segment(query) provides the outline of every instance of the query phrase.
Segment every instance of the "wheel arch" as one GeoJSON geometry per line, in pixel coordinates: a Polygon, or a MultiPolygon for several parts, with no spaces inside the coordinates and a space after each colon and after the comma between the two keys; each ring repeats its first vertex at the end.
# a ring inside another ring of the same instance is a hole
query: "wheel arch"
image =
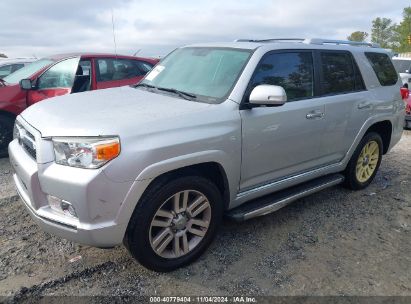
{"type": "Polygon", "coordinates": [[[365,133],[366,134],[373,132],[374,132],[380,135],[382,139],[383,143],[383,154],[386,154],[388,151],[390,146],[391,138],[393,130],[393,126],[390,120],[384,120],[375,123],[370,126],[365,133]]]}
{"type": "Polygon", "coordinates": [[[227,209],[230,201],[230,188],[227,175],[225,170],[223,166],[219,163],[214,161],[208,161],[206,162],[198,163],[170,170],[159,175],[152,180],[144,192],[146,192],[150,187],[156,183],[161,182],[166,182],[177,177],[195,175],[201,176],[208,179],[214,183],[220,191],[223,199],[224,205],[224,209],[227,209]]]}

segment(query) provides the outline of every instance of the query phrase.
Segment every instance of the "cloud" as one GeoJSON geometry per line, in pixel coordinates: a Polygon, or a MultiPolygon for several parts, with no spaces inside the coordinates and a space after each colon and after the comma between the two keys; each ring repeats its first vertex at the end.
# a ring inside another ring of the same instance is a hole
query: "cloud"
{"type": "Polygon", "coordinates": [[[111,12],[114,11],[117,48],[119,53],[131,54],[140,49],[142,55],[163,55],[181,45],[201,42],[234,40],[238,38],[301,37],[320,37],[343,39],[352,32],[358,30],[370,32],[371,20],[378,16],[391,18],[397,22],[401,20],[402,9],[408,5],[408,0],[397,0],[395,6],[389,1],[370,0],[366,1],[342,0],[335,3],[327,0],[285,1],[256,0],[258,1],[233,0],[219,1],[215,0],[201,1],[176,0],[172,1],[149,0],[131,1],[126,0],[118,1],[111,0],[105,1],[90,0],[54,1],[39,0],[32,2],[20,0],[14,0],[3,4],[0,13],[0,53],[4,52],[10,56],[43,56],[55,53],[78,51],[114,52],[111,18],[111,12]]]}

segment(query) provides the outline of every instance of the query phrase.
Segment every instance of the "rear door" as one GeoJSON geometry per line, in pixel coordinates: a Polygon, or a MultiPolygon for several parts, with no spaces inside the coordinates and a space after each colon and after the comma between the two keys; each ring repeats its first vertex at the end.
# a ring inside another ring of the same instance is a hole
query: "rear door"
{"type": "Polygon", "coordinates": [[[149,63],[143,61],[130,59],[114,58],[96,58],[95,61],[96,72],[96,77],[97,89],[101,89],[135,84],[139,82],[153,66],[149,63]]]}
{"type": "Polygon", "coordinates": [[[283,87],[287,94],[287,101],[284,105],[276,107],[259,107],[241,110],[243,139],[242,152],[242,164],[240,190],[244,191],[264,183],[273,181],[321,166],[323,162],[321,151],[321,145],[324,127],[324,105],[322,100],[316,97],[316,74],[314,70],[314,61],[313,52],[304,50],[294,50],[290,51],[278,51],[266,54],[259,63],[252,78],[245,97],[246,101],[252,89],[258,85],[265,84],[278,85],[283,87]]]}
{"type": "Polygon", "coordinates": [[[44,72],[42,75],[37,78],[36,83],[35,89],[29,90],[27,94],[27,100],[29,106],[44,99],[67,94],[71,93],[72,88],[74,81],[76,72],[78,68],[80,58],[78,57],[66,59],[57,63],[44,72]]]}
{"type": "Polygon", "coordinates": [[[321,50],[316,53],[318,57],[320,77],[320,100],[325,105],[324,128],[322,132],[323,136],[321,145],[321,149],[326,163],[334,163],[342,160],[349,149],[360,129],[369,116],[372,109],[372,105],[369,99],[369,94],[366,90],[360,71],[352,54],[347,51],[321,50]]]}

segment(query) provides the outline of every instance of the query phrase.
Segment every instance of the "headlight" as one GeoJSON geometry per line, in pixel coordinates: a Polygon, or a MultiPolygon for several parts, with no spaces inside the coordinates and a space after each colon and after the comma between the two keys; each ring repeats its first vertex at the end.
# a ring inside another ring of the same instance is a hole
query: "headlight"
{"type": "Polygon", "coordinates": [[[21,137],[20,130],[21,128],[22,130],[22,127],[20,123],[16,120],[14,125],[13,134],[13,139],[14,139],[18,138],[16,139],[20,140],[20,135],[21,137]]]}
{"type": "Polygon", "coordinates": [[[103,138],[99,137],[89,138],[76,138],[69,137],[65,138],[52,138],[54,148],[55,158],[55,162],[59,164],[75,167],[92,169],[101,167],[102,166],[119,155],[120,151],[120,143],[118,137],[110,138],[103,138]]]}

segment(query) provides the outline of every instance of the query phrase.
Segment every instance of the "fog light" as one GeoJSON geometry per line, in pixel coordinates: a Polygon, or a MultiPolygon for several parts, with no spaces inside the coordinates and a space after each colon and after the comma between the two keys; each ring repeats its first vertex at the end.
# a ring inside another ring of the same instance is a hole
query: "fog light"
{"type": "Polygon", "coordinates": [[[78,217],[76,213],[75,209],[72,204],[66,201],[54,196],[50,195],[47,196],[48,202],[49,204],[52,209],[60,213],[77,218],[78,217]]]}
{"type": "Polygon", "coordinates": [[[73,206],[68,202],[63,200],[61,203],[61,209],[62,209],[64,213],[68,213],[67,212],[72,216],[75,217],[77,217],[77,215],[73,206]]]}

